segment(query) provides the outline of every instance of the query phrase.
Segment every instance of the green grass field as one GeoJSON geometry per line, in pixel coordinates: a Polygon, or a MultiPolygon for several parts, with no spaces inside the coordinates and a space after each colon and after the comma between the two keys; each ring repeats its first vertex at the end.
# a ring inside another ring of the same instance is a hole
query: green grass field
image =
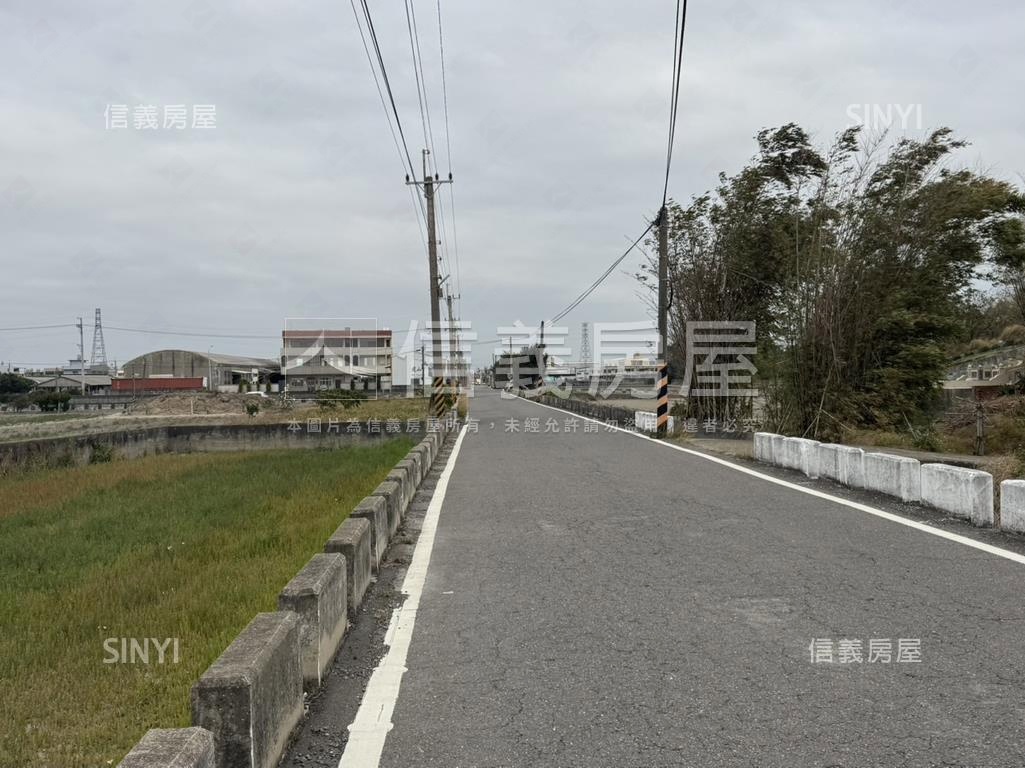
{"type": "Polygon", "coordinates": [[[39,472],[0,480],[0,765],[43,768],[115,765],[149,727],[189,726],[189,688],[257,612],[275,610],[277,594],[327,539],[360,499],[372,490],[412,445],[404,438],[374,446],[338,450],[156,456],[134,461],[39,472]],[[106,663],[105,638],[178,638],[179,662],[139,664],[106,663]]]}

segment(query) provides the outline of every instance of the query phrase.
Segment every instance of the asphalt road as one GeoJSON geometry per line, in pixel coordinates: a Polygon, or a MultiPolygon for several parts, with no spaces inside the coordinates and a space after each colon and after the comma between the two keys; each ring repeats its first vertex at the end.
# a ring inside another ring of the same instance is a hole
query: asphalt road
{"type": "Polygon", "coordinates": [[[472,409],[479,431],[465,435],[448,483],[381,765],[387,768],[517,766],[1025,766],[1024,565],[622,433],[586,432],[581,418],[479,389],[472,409]],[[538,418],[541,432],[522,432],[525,418],[538,418]],[[509,418],[519,419],[520,432],[506,432],[509,418]],[[577,419],[577,432],[565,432],[566,419],[577,419]],[[814,660],[811,643],[818,638],[822,655],[814,660]],[[544,431],[552,418],[560,432],[544,431]]]}

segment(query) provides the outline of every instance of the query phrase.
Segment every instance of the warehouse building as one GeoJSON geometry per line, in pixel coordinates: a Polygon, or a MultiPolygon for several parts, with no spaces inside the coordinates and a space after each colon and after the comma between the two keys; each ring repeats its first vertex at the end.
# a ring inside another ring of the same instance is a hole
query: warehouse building
{"type": "Polygon", "coordinates": [[[261,387],[278,379],[279,367],[275,360],[209,352],[205,353],[192,351],[171,349],[147,353],[125,363],[121,376],[126,379],[179,378],[193,379],[198,378],[204,379],[206,389],[213,391],[236,391],[243,381],[252,388],[261,387]]]}

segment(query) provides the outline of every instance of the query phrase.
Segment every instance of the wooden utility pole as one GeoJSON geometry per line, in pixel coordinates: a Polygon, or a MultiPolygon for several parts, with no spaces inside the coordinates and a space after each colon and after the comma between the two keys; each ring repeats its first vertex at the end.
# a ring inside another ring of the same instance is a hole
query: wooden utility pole
{"type": "Polygon", "coordinates": [[[668,428],[668,321],[667,291],[668,271],[668,209],[664,204],[658,215],[658,322],[659,344],[657,370],[658,383],[656,425],[657,436],[662,437],[666,435],[668,428]]]}

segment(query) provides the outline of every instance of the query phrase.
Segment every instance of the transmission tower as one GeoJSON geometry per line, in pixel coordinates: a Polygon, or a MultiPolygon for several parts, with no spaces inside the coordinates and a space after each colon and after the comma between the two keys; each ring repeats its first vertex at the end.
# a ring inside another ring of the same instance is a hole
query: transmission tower
{"type": "Polygon", "coordinates": [[[591,334],[590,322],[583,322],[581,325],[581,362],[589,365],[592,361],[591,334]]]}
{"type": "Polygon", "coordinates": [[[90,369],[109,371],[109,366],[106,356],[101,317],[101,309],[96,307],[95,312],[94,332],[90,365],[90,369]]]}

